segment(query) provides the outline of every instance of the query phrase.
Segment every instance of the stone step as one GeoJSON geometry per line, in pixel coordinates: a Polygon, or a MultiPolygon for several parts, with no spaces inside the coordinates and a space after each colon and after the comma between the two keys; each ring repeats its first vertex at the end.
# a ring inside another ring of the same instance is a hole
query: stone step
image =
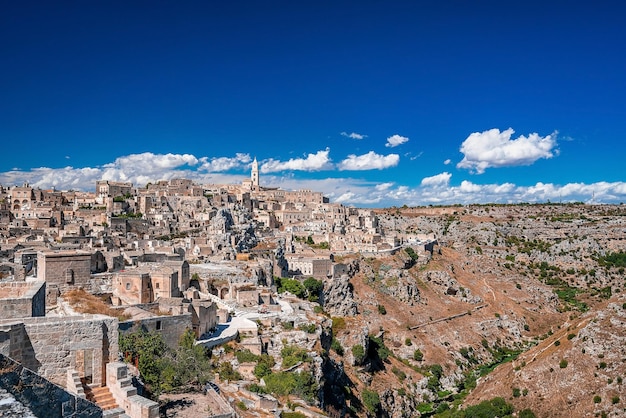
{"type": "Polygon", "coordinates": [[[111,393],[108,387],[98,387],[92,388],[88,386],[85,386],[85,390],[86,398],[90,401],[96,404],[104,410],[114,409],[119,407],[116,402],[111,393]]]}

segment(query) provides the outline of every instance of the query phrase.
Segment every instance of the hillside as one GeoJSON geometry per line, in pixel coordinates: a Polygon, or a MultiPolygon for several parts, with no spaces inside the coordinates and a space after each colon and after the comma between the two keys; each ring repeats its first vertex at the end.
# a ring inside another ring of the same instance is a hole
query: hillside
{"type": "MultiPolygon", "coordinates": [[[[345,325],[334,335],[345,349],[343,363],[355,396],[363,399],[363,392],[374,391],[380,396],[380,413],[391,416],[406,416],[407,411],[443,411],[448,407],[463,407],[499,396],[514,404],[516,411],[529,408],[538,416],[591,416],[605,412],[611,416],[619,416],[624,410],[626,399],[622,378],[626,373],[625,336],[626,296],[622,294],[625,285],[623,248],[626,236],[626,208],[611,206],[557,205],[517,205],[456,208],[392,209],[378,213],[387,230],[434,233],[440,241],[431,255],[416,246],[417,261],[414,265],[404,250],[384,257],[357,257],[351,260],[358,265],[358,272],[349,279],[358,314],[344,317],[345,325]],[[363,341],[367,335],[378,337],[389,351],[382,362],[356,362],[349,348],[363,341]],[[462,396],[473,384],[473,376],[479,377],[475,387],[467,397],[462,396]],[[417,349],[423,356],[418,362],[414,356],[417,349]]],[[[334,316],[345,312],[330,305],[324,308],[334,316]]],[[[341,295],[344,307],[349,295],[341,295]]]]}

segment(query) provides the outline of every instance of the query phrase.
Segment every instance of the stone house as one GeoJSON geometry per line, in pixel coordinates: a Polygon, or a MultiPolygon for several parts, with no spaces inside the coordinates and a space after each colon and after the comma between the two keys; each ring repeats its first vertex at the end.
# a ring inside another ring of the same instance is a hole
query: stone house
{"type": "Polygon", "coordinates": [[[40,317],[45,316],[45,295],[46,283],[42,280],[22,282],[4,282],[0,283],[0,317],[4,319],[10,319],[32,317],[40,317]]]}
{"type": "Polygon", "coordinates": [[[134,269],[129,271],[121,271],[114,274],[112,281],[112,301],[114,305],[132,305],[150,303],[154,300],[153,296],[151,278],[149,272],[141,272],[134,269]]]}
{"type": "Polygon", "coordinates": [[[53,251],[46,250],[37,252],[37,278],[46,282],[47,292],[46,299],[53,304],[57,295],[71,289],[79,287],[88,288],[91,271],[91,253],[84,251],[53,251]]]}

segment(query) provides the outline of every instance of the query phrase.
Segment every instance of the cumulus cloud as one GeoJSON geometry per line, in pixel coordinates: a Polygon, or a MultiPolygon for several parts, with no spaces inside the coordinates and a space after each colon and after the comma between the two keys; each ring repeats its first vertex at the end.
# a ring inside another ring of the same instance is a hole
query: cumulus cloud
{"type": "Polygon", "coordinates": [[[395,147],[403,144],[409,141],[409,138],[396,134],[393,135],[387,138],[387,142],[385,146],[388,147],[395,147]]]}
{"type": "Polygon", "coordinates": [[[443,163],[444,165],[448,165],[452,163],[451,159],[446,159],[443,163]]]}
{"type": "Polygon", "coordinates": [[[379,170],[396,166],[399,161],[399,155],[395,154],[384,155],[380,155],[371,150],[369,153],[357,156],[357,155],[352,154],[338,164],[339,170],[350,170],[355,171],[379,169],[379,170]]]}
{"type": "Polygon", "coordinates": [[[329,157],[329,149],[327,148],[326,150],[320,151],[314,154],[308,154],[306,158],[302,158],[290,159],[284,162],[272,159],[269,160],[262,164],[260,171],[263,173],[270,173],[284,171],[289,171],[293,170],[298,171],[318,171],[332,168],[331,160],[329,157]]]}
{"type": "Polygon", "coordinates": [[[457,164],[457,168],[463,168],[477,174],[482,174],[487,168],[530,165],[539,159],[546,158],[551,158],[558,153],[556,138],[557,132],[543,137],[534,132],[528,136],[521,136],[511,140],[514,130],[510,128],[502,132],[498,129],[472,133],[461,145],[460,152],[464,154],[464,159],[457,164]]]}
{"type": "Polygon", "coordinates": [[[222,172],[234,169],[239,168],[247,167],[252,160],[249,154],[237,153],[235,157],[217,157],[209,159],[207,158],[201,158],[202,163],[199,169],[209,172],[222,172]]]}
{"type": "MultiPolygon", "coordinates": [[[[615,203],[626,202],[626,182],[567,183],[559,184],[538,182],[532,185],[521,186],[511,183],[479,184],[466,180],[457,185],[451,184],[452,176],[446,172],[423,178],[418,186],[411,187],[393,182],[377,182],[347,177],[307,178],[298,178],[297,174],[288,170],[279,174],[267,174],[261,177],[261,184],[268,187],[278,187],[288,190],[306,189],[320,191],[333,202],[365,207],[401,206],[405,204],[411,206],[435,204],[512,203],[570,202],[575,201],[599,203],[615,203]]],[[[249,155],[241,154],[229,159],[201,157],[183,154],[160,154],[144,153],[121,157],[110,163],[96,167],[77,168],[69,166],[61,168],[40,167],[29,170],[13,170],[0,173],[0,184],[6,187],[28,183],[35,187],[46,189],[94,191],[96,180],[130,181],[137,186],[143,186],[148,182],[178,178],[187,178],[199,184],[238,184],[249,175],[249,155]],[[245,174],[210,173],[206,165],[212,163],[215,170],[230,166],[245,170],[245,174]]],[[[339,165],[346,170],[379,169],[397,164],[398,155],[383,156],[372,152],[359,156],[350,156],[339,165]]],[[[290,163],[295,166],[320,167],[329,162],[328,149],[290,163]]]]}
{"type": "Polygon", "coordinates": [[[360,134],[353,132],[348,134],[348,133],[344,131],[345,132],[341,132],[340,135],[353,139],[361,140],[367,137],[367,135],[360,134]]]}
{"type": "Polygon", "coordinates": [[[378,191],[384,191],[389,189],[395,184],[392,182],[388,182],[386,183],[381,183],[376,185],[375,188],[378,191]]]}
{"type": "Polygon", "coordinates": [[[421,187],[444,187],[448,185],[451,177],[451,173],[445,172],[434,176],[423,178],[421,182],[421,187]]]}

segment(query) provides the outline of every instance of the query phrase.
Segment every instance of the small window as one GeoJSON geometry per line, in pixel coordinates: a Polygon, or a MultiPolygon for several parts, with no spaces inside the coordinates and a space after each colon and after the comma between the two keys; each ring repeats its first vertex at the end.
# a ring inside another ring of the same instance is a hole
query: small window
{"type": "Polygon", "coordinates": [[[74,282],[74,271],[71,269],[67,269],[65,273],[65,280],[67,284],[73,284],[74,282]]]}
{"type": "Polygon", "coordinates": [[[126,290],[130,290],[131,286],[131,283],[129,282],[127,282],[125,288],[126,286],[126,290]]]}
{"type": "Polygon", "coordinates": [[[159,319],[157,322],[156,320],[156,330],[159,331],[157,330],[162,330],[162,323],[159,319]]]}
{"type": "Polygon", "coordinates": [[[160,288],[160,283],[158,282],[155,283],[155,288],[158,289],[160,288]]]}

